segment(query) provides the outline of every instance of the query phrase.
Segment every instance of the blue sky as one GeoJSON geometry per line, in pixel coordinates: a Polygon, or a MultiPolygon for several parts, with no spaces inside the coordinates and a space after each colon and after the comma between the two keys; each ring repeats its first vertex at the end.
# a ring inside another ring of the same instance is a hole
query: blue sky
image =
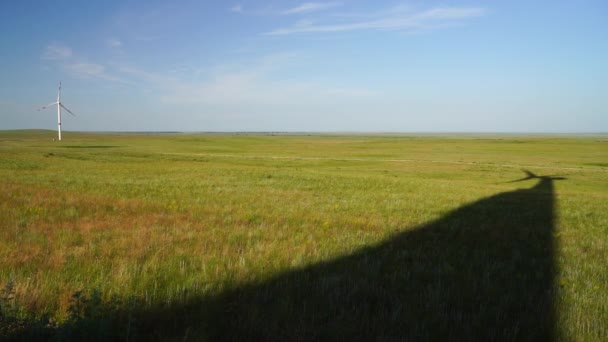
{"type": "Polygon", "coordinates": [[[79,116],[64,118],[64,130],[99,131],[327,131],[430,132],[608,132],[608,1],[593,1],[244,1],[3,1],[0,5],[0,112],[3,118],[0,129],[33,128],[56,129],[56,114],[51,110],[37,113],[36,108],[54,100],[59,79],[63,82],[63,102],[79,116]]]}

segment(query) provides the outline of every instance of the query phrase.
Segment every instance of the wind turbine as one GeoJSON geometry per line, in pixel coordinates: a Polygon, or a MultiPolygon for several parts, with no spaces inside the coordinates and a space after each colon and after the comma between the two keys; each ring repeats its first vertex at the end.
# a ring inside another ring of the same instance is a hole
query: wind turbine
{"type": "Polygon", "coordinates": [[[75,116],[76,115],[72,112],[66,107],[61,103],[61,82],[59,82],[59,88],[58,92],[57,101],[49,104],[38,109],[38,111],[40,111],[55,105],[57,105],[58,119],[58,140],[60,141],[62,140],[61,131],[61,108],[65,109],[67,112],[73,116],[75,116]]]}

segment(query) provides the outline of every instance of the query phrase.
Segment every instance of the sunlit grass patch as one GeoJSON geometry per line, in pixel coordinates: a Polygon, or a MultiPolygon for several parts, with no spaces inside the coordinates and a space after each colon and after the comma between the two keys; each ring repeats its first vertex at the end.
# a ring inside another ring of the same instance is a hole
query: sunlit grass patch
{"type": "MultiPolygon", "coordinates": [[[[469,278],[492,285],[492,280],[459,266],[457,258],[470,257],[490,273],[517,266],[523,254],[532,266],[546,263],[544,251],[534,249],[538,236],[524,231],[513,232],[519,223],[542,221],[534,204],[550,198],[555,205],[547,224],[551,225],[551,267],[508,272],[524,284],[535,279],[551,281],[555,317],[551,323],[564,339],[599,340],[607,336],[608,275],[603,262],[608,257],[608,174],[599,166],[608,156],[605,146],[593,139],[504,137],[497,139],[379,136],[221,136],[191,135],[159,136],[76,134],[72,138],[55,144],[36,134],[0,140],[0,286],[7,286],[1,317],[13,317],[16,331],[50,318],[57,323],[46,332],[55,335],[80,326],[115,326],[122,340],[139,330],[141,340],[149,333],[168,337],[199,336],[233,331],[218,322],[218,312],[234,311],[243,330],[234,330],[235,335],[271,319],[268,331],[293,337],[290,327],[304,328],[298,336],[333,337],[359,331],[380,331],[384,323],[366,316],[372,311],[391,322],[384,333],[401,332],[397,321],[428,309],[408,307],[406,292],[423,288],[421,298],[429,298],[430,311],[451,319],[449,305],[460,307],[464,301],[441,293],[461,280],[464,296],[473,296],[466,291],[469,278]],[[321,325],[315,330],[304,323],[322,316],[326,299],[334,300],[335,315],[353,313],[340,318],[345,325],[321,325]],[[550,175],[567,179],[554,181],[551,190],[534,188],[538,180],[509,182],[524,176],[519,166],[525,166],[541,176],[550,175]],[[488,243],[517,260],[512,263],[489,259],[487,264],[475,248],[488,243]],[[517,189],[534,196],[529,210],[517,204],[517,189]],[[461,234],[474,223],[481,229],[503,227],[474,237],[461,234]],[[164,318],[176,320],[173,328],[163,331],[147,327],[164,318]],[[404,251],[389,242],[406,235],[404,251]],[[448,229],[453,239],[447,241],[442,229],[448,229]],[[462,209],[476,202],[473,212],[462,209]],[[542,254],[533,258],[526,248],[542,254]],[[342,311],[341,302],[354,307],[342,311]],[[250,310],[241,307],[250,300],[250,310]]],[[[429,323],[422,318],[408,321],[421,332],[429,323]]],[[[497,317],[506,313],[492,311],[494,301],[483,301],[484,307],[497,317]]],[[[509,305],[509,297],[496,293],[496,304],[509,305]]],[[[513,335],[495,336],[498,340],[520,335],[510,330],[513,335]]],[[[479,326],[479,331],[489,333],[492,327],[479,326]]],[[[463,320],[462,325],[482,323],[463,320]]]]}

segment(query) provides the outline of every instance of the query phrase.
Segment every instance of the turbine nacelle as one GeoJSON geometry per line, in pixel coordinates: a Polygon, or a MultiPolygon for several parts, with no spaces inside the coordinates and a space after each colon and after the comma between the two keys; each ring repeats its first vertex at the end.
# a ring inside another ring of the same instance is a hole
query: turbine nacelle
{"type": "Polygon", "coordinates": [[[526,177],[525,177],[508,182],[509,183],[519,182],[528,180],[533,179],[563,180],[568,179],[562,176],[551,175],[543,176],[539,176],[528,170],[523,169],[525,170],[521,170],[526,174],[526,177]]]}

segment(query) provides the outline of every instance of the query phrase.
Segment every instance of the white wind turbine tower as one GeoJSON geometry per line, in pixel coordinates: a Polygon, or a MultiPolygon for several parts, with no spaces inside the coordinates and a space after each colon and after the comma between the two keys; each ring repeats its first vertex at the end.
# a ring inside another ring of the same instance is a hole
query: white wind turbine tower
{"type": "Polygon", "coordinates": [[[61,108],[65,109],[67,112],[74,116],[76,115],[72,112],[66,107],[61,103],[61,82],[59,82],[59,89],[57,99],[57,101],[49,104],[38,109],[38,111],[43,110],[47,108],[52,106],[57,105],[58,119],[58,140],[60,141],[62,140],[61,131],[61,108]]]}

